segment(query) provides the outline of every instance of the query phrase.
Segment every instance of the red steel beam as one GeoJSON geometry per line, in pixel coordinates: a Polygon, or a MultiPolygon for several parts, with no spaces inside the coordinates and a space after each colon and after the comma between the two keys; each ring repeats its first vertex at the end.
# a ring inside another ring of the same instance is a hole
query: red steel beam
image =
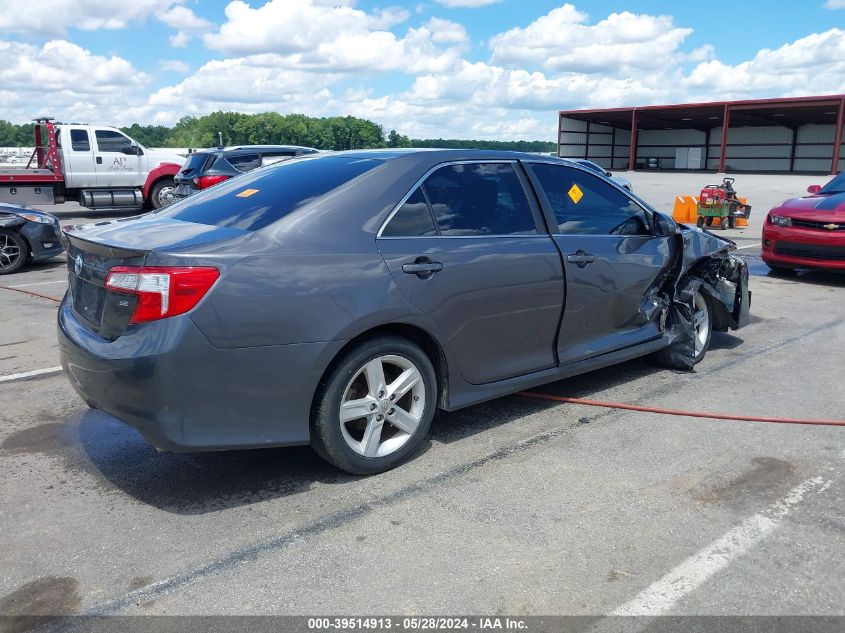
{"type": "Polygon", "coordinates": [[[839,163],[843,132],[843,124],[845,124],[845,98],[843,98],[838,105],[838,111],[836,129],[834,139],[833,153],[831,167],[831,174],[836,175],[839,171],[839,163]]]}
{"type": "Polygon", "coordinates": [[[719,173],[724,173],[725,171],[726,153],[728,137],[728,132],[730,125],[730,106],[727,104],[724,105],[723,120],[723,127],[721,141],[721,147],[719,169],[719,173]]]}
{"type": "Polygon", "coordinates": [[[631,131],[631,139],[629,153],[629,170],[634,171],[636,158],[637,138],[637,126],[638,124],[637,109],[632,110],[631,131]]]}

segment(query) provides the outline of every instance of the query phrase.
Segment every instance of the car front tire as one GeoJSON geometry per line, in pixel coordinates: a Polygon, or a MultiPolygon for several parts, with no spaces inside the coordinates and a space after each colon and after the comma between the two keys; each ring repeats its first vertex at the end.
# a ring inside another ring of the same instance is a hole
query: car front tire
{"type": "Polygon", "coordinates": [[[421,348],[408,340],[397,336],[380,336],[362,342],[348,351],[320,385],[312,414],[311,427],[312,446],[319,455],[340,469],[356,475],[371,475],[392,469],[417,452],[427,434],[436,409],[438,392],[436,374],[429,358],[421,348]]]}
{"type": "Polygon", "coordinates": [[[693,326],[692,341],[685,337],[655,354],[655,359],[661,364],[674,369],[690,370],[703,359],[709,347],[711,341],[713,328],[713,311],[709,297],[699,290],[694,297],[693,302],[692,322],[693,326]]]}
{"type": "Polygon", "coordinates": [[[25,239],[16,233],[10,230],[0,229],[0,275],[14,273],[24,267],[29,255],[29,250],[28,245],[25,239]]]}

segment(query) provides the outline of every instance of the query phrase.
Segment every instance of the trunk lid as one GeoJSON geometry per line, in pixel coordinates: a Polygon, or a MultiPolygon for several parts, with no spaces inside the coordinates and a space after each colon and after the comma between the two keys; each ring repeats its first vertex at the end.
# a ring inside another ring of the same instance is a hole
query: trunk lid
{"type": "Polygon", "coordinates": [[[138,218],[128,218],[99,223],[66,227],[64,233],[69,273],[69,294],[74,315],[91,331],[108,340],[114,340],[124,332],[136,307],[137,297],[129,294],[107,290],[105,284],[108,273],[114,266],[145,266],[151,253],[161,254],[162,250],[176,252],[244,235],[247,231],[180,221],[151,215],[138,218]]]}

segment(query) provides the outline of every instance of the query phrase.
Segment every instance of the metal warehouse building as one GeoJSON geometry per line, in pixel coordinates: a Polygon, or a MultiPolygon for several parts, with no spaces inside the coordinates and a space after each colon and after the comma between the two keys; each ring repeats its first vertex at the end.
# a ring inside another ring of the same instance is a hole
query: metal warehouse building
{"type": "Polygon", "coordinates": [[[587,158],[609,169],[706,170],[721,172],[836,173],[845,169],[845,150],[842,136],[845,113],[845,95],[826,96],[569,111],[559,112],[558,156],[570,158],[587,158]]]}

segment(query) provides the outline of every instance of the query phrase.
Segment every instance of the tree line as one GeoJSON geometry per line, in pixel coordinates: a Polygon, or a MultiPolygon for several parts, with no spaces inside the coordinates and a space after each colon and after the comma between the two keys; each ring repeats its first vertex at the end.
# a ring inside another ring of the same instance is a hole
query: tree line
{"type": "MultiPolygon", "coordinates": [[[[133,124],[120,129],[144,146],[151,147],[205,148],[217,146],[222,138],[223,145],[262,144],[300,145],[325,150],[339,150],[393,147],[430,147],[492,149],[537,152],[550,152],[555,150],[554,143],[542,141],[508,141],[441,139],[413,139],[392,130],[386,133],[382,126],[368,120],[349,116],[316,118],[300,114],[283,115],[275,112],[252,114],[219,111],[201,117],[185,116],[173,126],[133,124]]],[[[33,123],[16,125],[0,119],[0,147],[15,146],[33,146],[33,123]]]]}

